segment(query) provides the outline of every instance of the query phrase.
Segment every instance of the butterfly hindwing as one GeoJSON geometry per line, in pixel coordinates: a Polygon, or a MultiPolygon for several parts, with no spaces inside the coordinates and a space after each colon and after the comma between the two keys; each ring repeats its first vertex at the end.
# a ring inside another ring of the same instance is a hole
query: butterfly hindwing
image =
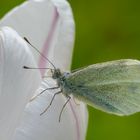
{"type": "Polygon", "coordinates": [[[94,107],[109,113],[112,113],[118,115],[129,115],[140,111],[140,61],[136,60],[126,59],[122,60],[113,61],[102,63],[92,65],[80,70],[73,73],[67,78],[67,84],[71,83],[71,87],[75,90],[71,90],[73,95],[78,98],[82,100],[88,104],[94,107]]]}

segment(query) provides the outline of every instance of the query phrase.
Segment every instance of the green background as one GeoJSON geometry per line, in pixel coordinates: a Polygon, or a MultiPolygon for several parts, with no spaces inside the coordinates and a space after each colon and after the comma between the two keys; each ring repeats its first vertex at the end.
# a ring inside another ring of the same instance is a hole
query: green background
{"type": "MultiPolygon", "coordinates": [[[[69,0],[72,7],[76,23],[76,38],[74,54],[73,59],[73,63],[72,67],[73,69],[88,65],[95,63],[112,60],[126,58],[140,59],[140,1],[138,0],[78,0],[69,0]]],[[[87,140],[140,140],[140,113],[127,117],[119,117],[112,115],[107,114],[89,107],[88,106],[89,112],[89,124],[87,134],[87,140]]],[[[0,0],[0,18],[9,10],[16,5],[22,2],[24,0],[6,0],[4,1],[0,0]]]]}

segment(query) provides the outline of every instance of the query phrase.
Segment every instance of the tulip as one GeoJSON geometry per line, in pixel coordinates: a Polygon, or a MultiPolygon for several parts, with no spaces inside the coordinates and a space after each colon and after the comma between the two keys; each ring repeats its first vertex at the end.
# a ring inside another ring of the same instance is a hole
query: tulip
{"type": "Polygon", "coordinates": [[[48,90],[36,98],[32,101],[30,101],[31,97],[39,93],[45,89],[56,86],[56,82],[50,78],[42,78],[47,75],[46,69],[25,69],[22,67],[26,66],[38,68],[52,67],[50,63],[45,59],[22,38],[25,37],[46,57],[58,68],[62,71],[66,71],[70,70],[72,54],[74,43],[74,32],[75,30],[73,17],[70,6],[66,0],[33,0],[31,1],[27,1],[12,10],[1,19],[0,24],[1,29],[0,32],[0,52],[1,68],[0,79],[1,77],[0,92],[1,107],[0,110],[0,139],[5,140],[47,140],[84,140],[85,138],[87,123],[87,112],[85,104],[78,102],[78,106],[72,98],[64,110],[60,122],[58,120],[60,112],[66,100],[66,98],[61,94],[57,96],[48,110],[43,115],[39,116],[49,104],[54,94],[58,90],[48,90]]]}

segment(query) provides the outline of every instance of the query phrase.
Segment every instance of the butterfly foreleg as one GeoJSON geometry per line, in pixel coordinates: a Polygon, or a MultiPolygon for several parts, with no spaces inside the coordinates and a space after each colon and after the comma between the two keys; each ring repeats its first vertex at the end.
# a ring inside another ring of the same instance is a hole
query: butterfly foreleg
{"type": "Polygon", "coordinates": [[[60,91],[56,92],[53,96],[51,100],[49,105],[48,106],[40,115],[42,115],[49,109],[52,104],[55,97],[57,95],[63,92],[62,91],[61,89],[60,91]]]}
{"type": "Polygon", "coordinates": [[[56,89],[60,88],[58,85],[57,87],[47,88],[42,91],[38,94],[34,96],[30,99],[30,103],[31,102],[37,98],[39,96],[44,93],[46,92],[44,91],[56,89]]]}

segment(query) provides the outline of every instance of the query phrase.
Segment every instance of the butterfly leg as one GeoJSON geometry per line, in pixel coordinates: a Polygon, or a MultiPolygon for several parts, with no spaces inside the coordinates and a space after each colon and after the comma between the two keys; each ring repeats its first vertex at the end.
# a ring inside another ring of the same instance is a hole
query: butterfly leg
{"type": "MultiPolygon", "coordinates": [[[[52,76],[47,76],[46,75],[42,76],[43,80],[45,77],[45,79],[50,78],[52,78],[52,76]]],[[[53,69],[50,68],[50,71],[53,76],[53,69]]]]}
{"type": "Polygon", "coordinates": [[[58,85],[57,87],[47,88],[42,91],[38,94],[34,96],[30,99],[30,103],[31,102],[34,100],[39,96],[45,92],[45,91],[49,90],[58,89],[59,87],[58,85]]]}
{"type": "Polygon", "coordinates": [[[63,106],[60,113],[59,118],[59,123],[61,120],[62,113],[68,102],[70,101],[71,97],[67,95],[66,98],[67,96],[67,100],[63,106]]]}
{"type": "Polygon", "coordinates": [[[62,90],[57,92],[53,95],[53,96],[49,105],[48,106],[40,115],[43,115],[48,109],[49,107],[50,109],[50,105],[51,106],[56,95],[60,94],[61,92],[62,94],[62,90]]]}

